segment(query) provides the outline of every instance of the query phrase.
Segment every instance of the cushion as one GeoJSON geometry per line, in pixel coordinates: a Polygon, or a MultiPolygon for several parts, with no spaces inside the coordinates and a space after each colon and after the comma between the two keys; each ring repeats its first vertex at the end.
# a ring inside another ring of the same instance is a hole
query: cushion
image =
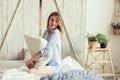
{"type": "Polygon", "coordinates": [[[29,60],[29,58],[30,60],[32,56],[31,55],[29,51],[27,49],[24,53],[24,60],[25,62],[29,60]]]}
{"type": "MultiPolygon", "coordinates": [[[[40,50],[45,48],[48,42],[46,42],[48,41],[41,37],[33,37],[26,35],[24,35],[25,39],[28,49],[28,50],[25,51],[24,61],[26,62],[27,61],[33,56],[37,53],[39,52],[37,51],[41,51],[40,50]]],[[[48,55],[41,57],[39,59],[36,63],[35,67],[36,67],[39,68],[37,67],[45,66],[49,61],[51,57],[51,55],[49,52],[48,55]]]]}
{"type": "Polygon", "coordinates": [[[47,41],[47,40],[41,37],[34,37],[26,35],[24,35],[25,40],[29,51],[32,56],[36,54],[36,53],[42,49],[44,49],[46,46],[48,42],[47,41]]]}
{"type": "MultiPolygon", "coordinates": [[[[50,52],[48,55],[41,57],[40,57],[36,63],[35,67],[38,68],[46,65],[49,61],[51,57],[51,56],[50,52]]],[[[27,50],[25,54],[24,59],[25,62],[29,60],[32,56],[28,50],[27,50]]]]}

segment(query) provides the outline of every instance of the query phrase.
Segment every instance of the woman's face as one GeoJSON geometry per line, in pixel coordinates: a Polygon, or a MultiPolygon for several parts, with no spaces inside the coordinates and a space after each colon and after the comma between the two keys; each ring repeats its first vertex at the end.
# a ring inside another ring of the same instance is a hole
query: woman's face
{"type": "Polygon", "coordinates": [[[58,16],[51,16],[49,20],[49,25],[50,29],[55,29],[57,27],[58,23],[58,16]]]}

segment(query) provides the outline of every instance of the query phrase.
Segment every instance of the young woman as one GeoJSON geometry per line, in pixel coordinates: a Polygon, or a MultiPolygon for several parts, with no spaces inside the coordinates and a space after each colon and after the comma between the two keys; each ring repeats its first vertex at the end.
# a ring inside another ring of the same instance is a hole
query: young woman
{"type": "Polygon", "coordinates": [[[60,17],[58,13],[57,12],[53,12],[49,15],[47,23],[47,29],[44,34],[43,37],[44,38],[48,41],[48,43],[46,47],[45,49],[44,47],[44,49],[40,51],[29,60],[26,62],[26,64],[29,68],[29,66],[34,66],[34,61],[38,60],[40,57],[45,56],[49,53],[51,53],[52,56],[50,60],[47,65],[37,69],[36,68],[32,68],[27,71],[29,73],[35,74],[38,75],[47,75],[53,73],[55,73],[59,71],[61,66],[61,43],[62,33],[63,35],[62,27],[59,25],[60,21],[60,17]]]}

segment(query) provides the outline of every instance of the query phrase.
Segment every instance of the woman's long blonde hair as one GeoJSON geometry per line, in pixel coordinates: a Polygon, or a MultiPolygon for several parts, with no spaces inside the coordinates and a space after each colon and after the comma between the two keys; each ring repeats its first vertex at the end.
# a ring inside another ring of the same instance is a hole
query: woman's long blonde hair
{"type": "Polygon", "coordinates": [[[53,12],[49,15],[47,23],[47,31],[49,34],[49,20],[51,17],[52,16],[57,16],[58,22],[58,26],[56,27],[60,32],[61,40],[63,35],[63,30],[61,26],[62,26],[62,24],[60,18],[60,14],[59,16],[58,12],[53,12]]]}

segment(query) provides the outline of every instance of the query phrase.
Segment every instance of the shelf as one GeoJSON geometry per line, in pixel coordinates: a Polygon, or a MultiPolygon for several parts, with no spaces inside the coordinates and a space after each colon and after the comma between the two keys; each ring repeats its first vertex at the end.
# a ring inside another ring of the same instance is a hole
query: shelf
{"type": "Polygon", "coordinates": [[[88,48],[88,53],[87,51],[86,59],[85,68],[93,72],[94,73],[95,73],[100,70],[102,70],[102,72],[99,72],[98,75],[104,77],[113,77],[113,80],[116,80],[113,66],[112,59],[111,57],[109,48],[101,48],[97,47],[92,49],[90,48],[88,48]],[[107,70],[106,64],[111,64],[109,66],[111,70],[112,71],[107,71],[106,68],[107,70]],[[99,68],[97,64],[100,64],[100,66],[99,68]]]}

